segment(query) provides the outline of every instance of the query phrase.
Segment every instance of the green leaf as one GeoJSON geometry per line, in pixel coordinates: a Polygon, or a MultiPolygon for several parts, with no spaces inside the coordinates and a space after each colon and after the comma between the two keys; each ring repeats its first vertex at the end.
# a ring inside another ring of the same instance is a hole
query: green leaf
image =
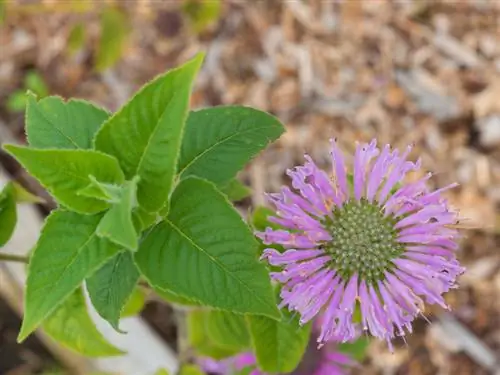
{"type": "Polygon", "coordinates": [[[128,251],[122,251],[107,262],[95,273],[86,279],[86,285],[92,304],[101,317],[110,323],[113,328],[120,332],[119,327],[119,322],[121,314],[135,287],[139,279],[139,273],[133,261],[132,254],[128,251]]]}
{"type": "Polygon", "coordinates": [[[126,303],[121,314],[121,318],[131,317],[139,314],[143,309],[146,302],[146,295],[144,291],[136,286],[126,303]]]}
{"type": "Polygon", "coordinates": [[[278,229],[281,227],[277,224],[273,223],[269,221],[268,216],[276,216],[276,213],[272,210],[263,206],[259,206],[254,209],[251,219],[251,222],[254,229],[258,231],[265,231],[266,227],[270,227],[273,229],[278,229]]]}
{"type": "Polygon", "coordinates": [[[133,218],[136,225],[139,228],[143,231],[149,228],[155,224],[163,219],[158,213],[149,213],[140,207],[136,207],[136,208],[133,212],[133,218]]]}
{"type": "Polygon", "coordinates": [[[91,149],[94,136],[97,131],[103,123],[109,116],[108,112],[100,108],[89,102],[78,100],[70,100],[66,102],[60,97],[53,96],[42,99],[37,102],[36,97],[32,94],[28,94],[28,102],[26,116],[26,129],[28,142],[33,148],[86,149],[91,149]]]}
{"type": "Polygon", "coordinates": [[[132,211],[136,204],[136,195],[138,178],[137,177],[130,181],[126,181],[122,187],[120,194],[119,201],[113,204],[111,208],[106,212],[97,229],[97,234],[101,237],[109,239],[111,241],[132,251],[137,250],[138,244],[138,235],[135,228],[132,217],[132,211]]]}
{"type": "Polygon", "coordinates": [[[293,315],[287,310],[282,310],[283,316],[281,321],[272,320],[266,317],[253,315],[247,316],[252,342],[259,366],[263,371],[273,373],[287,373],[291,372],[297,367],[301,360],[308,344],[312,325],[308,324],[302,327],[299,324],[299,316],[293,315]]]}
{"type": "Polygon", "coordinates": [[[93,175],[89,175],[90,184],[84,188],[77,191],[77,195],[83,196],[89,198],[93,198],[104,201],[110,203],[116,203],[120,202],[121,197],[122,193],[122,186],[110,184],[103,183],[98,181],[93,175]]]}
{"type": "Polygon", "coordinates": [[[179,375],[203,375],[205,374],[198,366],[192,365],[184,365],[181,369],[179,375]]]}
{"type": "Polygon", "coordinates": [[[229,200],[234,201],[239,201],[249,196],[251,192],[250,188],[245,185],[240,181],[238,179],[234,178],[227,183],[221,186],[220,190],[227,196],[229,200]]]}
{"type": "Polygon", "coordinates": [[[160,297],[170,303],[178,305],[187,306],[200,306],[202,305],[198,302],[176,294],[172,292],[167,290],[163,290],[158,288],[152,287],[155,293],[160,297]]]}
{"type": "Polygon", "coordinates": [[[218,184],[222,184],[235,177],[238,171],[244,167],[253,157],[281,135],[284,129],[278,119],[264,112],[245,107],[233,106],[223,106],[191,112],[188,117],[178,166],[179,174],[183,178],[193,175],[201,177],[218,184]]]}
{"type": "Polygon", "coordinates": [[[250,336],[247,327],[245,316],[225,311],[209,311],[206,323],[207,331],[209,336],[213,341],[215,343],[221,347],[242,351],[250,346],[250,336]]]}
{"type": "Polygon", "coordinates": [[[220,0],[203,1],[197,0],[184,0],[184,5],[183,3],[182,9],[187,16],[194,31],[198,33],[203,31],[206,28],[219,19],[221,8],[221,4],[220,0]]]}
{"type": "Polygon", "coordinates": [[[117,158],[128,180],[137,175],[141,178],[138,187],[138,202],[147,212],[158,212],[167,204],[167,200],[173,185],[178,155],[188,108],[191,88],[195,75],[202,63],[203,55],[199,54],[193,59],[182,66],[156,78],[145,86],[123,107],[105,123],[97,134],[95,140],[95,148],[117,158]]]}
{"type": "Polygon", "coordinates": [[[44,201],[42,198],[37,196],[33,194],[27,190],[21,185],[13,181],[9,182],[12,184],[14,192],[15,199],[17,203],[43,203],[44,201]]]}
{"type": "Polygon", "coordinates": [[[192,310],[187,315],[187,322],[188,340],[192,348],[196,351],[197,355],[206,356],[219,360],[225,358],[235,355],[238,351],[218,346],[218,345],[211,340],[208,334],[206,325],[207,315],[207,311],[199,310],[192,310]]]}
{"type": "Polygon", "coordinates": [[[368,347],[370,343],[369,339],[366,337],[361,337],[353,342],[339,343],[337,346],[337,351],[349,354],[354,360],[361,362],[365,359],[367,352],[368,347]]]}
{"type": "Polygon", "coordinates": [[[29,71],[26,75],[24,79],[25,88],[33,92],[39,96],[44,97],[49,94],[49,90],[43,78],[38,72],[34,71],[29,71]]]}
{"type": "Polygon", "coordinates": [[[257,259],[257,244],[251,232],[240,216],[223,195],[209,182],[196,178],[190,178],[181,182],[173,193],[170,214],[166,220],[156,225],[149,234],[145,236],[135,257],[137,265],[150,284],[200,302],[209,306],[235,312],[261,314],[274,318],[279,318],[274,296],[266,269],[257,259]]]}
{"type": "Polygon", "coordinates": [[[164,369],[162,369],[158,370],[155,374],[156,375],[169,375],[169,372],[168,371],[164,369]]]}
{"type": "Polygon", "coordinates": [[[47,218],[39,239],[30,260],[25,298],[25,314],[18,340],[23,341],[49,315],[88,277],[93,274],[119,251],[119,247],[106,240],[97,236],[96,229],[103,215],[82,215],[72,212],[56,210],[47,218]]]}
{"type": "Polygon", "coordinates": [[[0,194],[0,246],[4,246],[8,242],[12,235],[16,226],[17,220],[16,200],[14,187],[13,183],[8,183],[4,188],[0,194]]]}
{"type": "Polygon", "coordinates": [[[68,51],[71,55],[75,53],[82,48],[85,42],[85,27],[83,23],[79,23],[74,25],[70,32],[68,39],[67,45],[68,51]]]}
{"type": "Polygon", "coordinates": [[[125,48],[130,29],[129,21],[127,15],[119,9],[114,7],[107,7],[101,14],[101,34],[97,50],[95,62],[95,67],[97,71],[101,72],[113,66],[121,57],[125,48]]]}
{"type": "Polygon", "coordinates": [[[78,191],[86,187],[90,182],[89,175],[95,176],[99,181],[120,184],[124,182],[124,177],[117,161],[114,157],[92,150],[71,150],[33,149],[12,145],[4,145],[4,149],[14,156],[30,174],[37,178],[40,182],[56,199],[59,203],[76,212],[93,214],[104,210],[110,205],[103,201],[78,195],[78,191]]]}
{"type": "Polygon", "coordinates": [[[6,104],[7,109],[12,112],[21,112],[25,110],[27,102],[27,96],[24,90],[18,90],[14,92],[8,97],[6,104]]]}
{"type": "Polygon", "coordinates": [[[108,343],[102,335],[96,328],[92,320],[89,315],[82,290],[79,288],[74,292],[47,318],[42,327],[45,332],[52,338],[64,346],[84,355],[89,357],[112,356],[124,354],[123,352],[108,343]]]}

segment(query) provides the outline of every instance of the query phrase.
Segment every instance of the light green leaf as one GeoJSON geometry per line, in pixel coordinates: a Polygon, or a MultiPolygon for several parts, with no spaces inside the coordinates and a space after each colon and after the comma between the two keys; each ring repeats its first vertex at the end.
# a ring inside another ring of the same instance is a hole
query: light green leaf
{"type": "Polygon", "coordinates": [[[110,203],[119,203],[122,193],[122,186],[110,184],[103,183],[98,181],[93,175],[89,175],[90,184],[81,190],[77,191],[77,195],[100,200],[110,203]]]}
{"type": "Polygon", "coordinates": [[[168,371],[164,369],[162,369],[158,370],[155,374],[156,375],[169,375],[169,372],[168,371]]]}
{"type": "Polygon", "coordinates": [[[101,72],[113,66],[122,56],[127,41],[128,35],[131,29],[127,15],[120,9],[113,7],[107,7],[101,14],[101,34],[96,55],[95,67],[97,71],[101,72]]]}
{"type": "Polygon", "coordinates": [[[12,112],[20,112],[25,110],[27,102],[27,95],[24,90],[18,90],[14,92],[7,98],[6,105],[7,109],[12,112]]]}
{"type": "Polygon", "coordinates": [[[26,116],[26,129],[28,142],[31,147],[43,149],[49,148],[68,149],[91,149],[94,136],[97,131],[104,122],[109,116],[108,112],[100,108],[89,102],[81,100],[70,100],[66,102],[60,97],[53,96],[42,99],[37,102],[36,97],[32,94],[28,94],[28,102],[26,116]]]}
{"type": "Polygon", "coordinates": [[[132,211],[136,205],[136,195],[138,178],[137,177],[130,181],[126,181],[122,187],[120,194],[119,201],[113,204],[110,209],[106,212],[97,229],[98,236],[109,239],[111,241],[132,251],[137,250],[138,244],[138,235],[135,228],[132,217],[132,211]]]}
{"type": "Polygon", "coordinates": [[[199,310],[192,310],[187,315],[187,322],[188,340],[191,347],[195,350],[197,355],[206,356],[219,360],[225,358],[235,355],[239,351],[221,347],[211,340],[208,334],[206,325],[207,315],[207,311],[199,310]]]}
{"type": "Polygon", "coordinates": [[[181,150],[178,169],[182,178],[193,175],[204,178],[217,184],[222,184],[235,177],[238,171],[244,167],[255,155],[275,140],[284,132],[284,128],[276,118],[264,112],[251,108],[236,106],[223,106],[191,112],[188,118],[181,150]]]}
{"type": "Polygon", "coordinates": [[[132,254],[128,251],[123,251],[117,254],[86,280],[86,285],[92,304],[101,317],[110,323],[115,330],[119,331],[119,321],[121,314],[135,287],[139,279],[139,273],[133,261],[132,254]]]}
{"type": "Polygon", "coordinates": [[[182,9],[187,16],[194,31],[198,33],[203,31],[206,28],[219,19],[221,8],[221,4],[220,0],[201,1],[197,0],[184,0],[184,5],[183,3],[182,9]]]}
{"type": "Polygon", "coordinates": [[[181,296],[178,295],[172,292],[167,290],[163,290],[158,288],[152,287],[155,293],[160,297],[170,303],[183,306],[202,306],[199,302],[191,300],[185,297],[181,296]]]}
{"type": "Polygon", "coordinates": [[[191,88],[195,75],[202,63],[203,55],[199,54],[193,59],[182,66],[156,78],[145,86],[123,107],[105,123],[97,134],[95,140],[95,148],[117,158],[128,179],[138,175],[141,179],[138,185],[138,201],[141,207],[150,212],[158,212],[166,205],[174,180],[177,161],[189,104],[191,88]]]}
{"type": "Polygon", "coordinates": [[[142,231],[144,231],[163,219],[159,213],[151,213],[147,212],[139,206],[133,212],[133,218],[137,228],[141,228],[142,231]]]}
{"type": "Polygon", "coordinates": [[[32,70],[27,73],[24,79],[24,84],[26,89],[33,92],[40,97],[44,97],[49,94],[49,90],[44,80],[41,75],[37,72],[32,70]]]}
{"type": "Polygon", "coordinates": [[[8,183],[3,189],[0,194],[0,246],[4,246],[8,242],[12,235],[16,226],[17,220],[16,200],[14,187],[13,183],[8,183]]]}
{"type": "Polygon", "coordinates": [[[234,201],[239,201],[249,196],[250,196],[251,192],[250,188],[245,185],[240,181],[238,179],[234,178],[220,187],[221,192],[222,192],[227,196],[229,200],[234,201]]]}
{"type": "Polygon", "coordinates": [[[44,322],[42,328],[49,336],[64,346],[88,357],[113,356],[123,354],[123,352],[108,343],[102,335],[96,328],[92,320],[89,315],[82,290],[79,288],[68,297],[44,322]]]}
{"type": "Polygon", "coordinates": [[[311,325],[309,324],[302,327],[299,324],[299,316],[294,316],[288,311],[284,309],[282,320],[280,321],[273,320],[266,317],[253,315],[247,316],[252,342],[259,366],[263,371],[271,373],[288,373],[293,371],[299,364],[308,345],[311,329],[311,325]]]}
{"type": "Polygon", "coordinates": [[[83,23],[79,23],[74,25],[70,32],[68,39],[67,45],[68,51],[71,55],[75,53],[82,48],[85,42],[85,38],[86,34],[85,31],[85,27],[83,23]]]}
{"type": "Polygon", "coordinates": [[[247,328],[247,324],[244,316],[240,314],[237,314],[225,311],[209,311],[206,323],[208,335],[216,344],[222,347],[241,351],[250,347],[250,336],[247,328]]]}
{"type": "Polygon", "coordinates": [[[184,365],[181,369],[179,375],[203,375],[205,374],[198,366],[192,365],[184,365]]]}
{"type": "Polygon", "coordinates": [[[4,145],[4,149],[14,156],[30,174],[37,178],[40,182],[56,199],[59,203],[76,212],[93,214],[104,210],[110,205],[103,201],[78,195],[78,191],[86,187],[91,182],[88,175],[94,175],[100,182],[120,184],[124,182],[124,177],[117,161],[114,157],[92,150],[71,150],[33,149],[11,145],[4,145]]]}
{"type": "Polygon", "coordinates": [[[127,301],[126,305],[125,305],[121,314],[121,318],[131,317],[139,314],[143,309],[146,302],[146,295],[144,291],[137,286],[132,292],[132,293],[127,301]]]}
{"type": "Polygon", "coordinates": [[[367,352],[368,347],[370,343],[369,339],[366,337],[361,337],[353,342],[339,343],[336,349],[340,352],[346,353],[350,355],[354,360],[361,362],[365,359],[367,352]]]}
{"type": "Polygon", "coordinates": [[[158,224],[144,238],[135,257],[137,265],[150,284],[161,289],[165,289],[212,307],[243,313],[262,314],[274,318],[280,318],[266,268],[257,259],[257,244],[251,232],[240,216],[221,193],[209,182],[196,178],[190,178],[181,182],[173,193],[170,214],[165,221],[158,224]]]}
{"type": "Polygon", "coordinates": [[[39,239],[30,260],[25,298],[25,314],[18,340],[23,341],[49,315],[88,277],[93,274],[119,251],[119,247],[106,240],[97,236],[96,229],[103,215],[82,215],[72,212],[56,210],[47,218],[39,239]]]}
{"type": "Polygon", "coordinates": [[[33,194],[27,190],[21,185],[13,181],[11,181],[12,187],[13,185],[15,199],[17,203],[43,203],[44,201],[42,198],[37,196],[33,194]]]}

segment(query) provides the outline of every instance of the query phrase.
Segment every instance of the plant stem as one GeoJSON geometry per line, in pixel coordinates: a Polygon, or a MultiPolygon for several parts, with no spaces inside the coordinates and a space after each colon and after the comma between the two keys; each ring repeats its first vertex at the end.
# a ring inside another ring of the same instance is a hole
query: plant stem
{"type": "Polygon", "coordinates": [[[29,262],[29,258],[26,256],[15,255],[13,254],[0,253],[0,261],[6,261],[23,263],[27,263],[29,262]]]}

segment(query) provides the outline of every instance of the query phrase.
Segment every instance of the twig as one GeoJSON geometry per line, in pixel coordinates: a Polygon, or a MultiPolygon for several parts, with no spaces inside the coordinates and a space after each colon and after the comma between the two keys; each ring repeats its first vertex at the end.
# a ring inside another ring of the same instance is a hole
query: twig
{"type": "Polygon", "coordinates": [[[29,257],[25,256],[16,255],[12,254],[0,253],[0,261],[6,261],[24,263],[28,263],[29,261],[29,257]]]}

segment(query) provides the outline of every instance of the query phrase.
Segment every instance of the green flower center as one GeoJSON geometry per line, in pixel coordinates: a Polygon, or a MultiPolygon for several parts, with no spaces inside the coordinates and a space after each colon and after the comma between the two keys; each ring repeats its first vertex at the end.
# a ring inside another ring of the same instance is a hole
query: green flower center
{"type": "Polygon", "coordinates": [[[323,244],[322,248],[331,255],[331,267],[346,280],[354,274],[358,274],[359,279],[371,284],[376,283],[376,281],[384,279],[384,272],[394,267],[392,260],[402,255],[405,250],[405,246],[397,241],[397,231],[395,227],[396,219],[391,216],[385,217],[380,207],[365,200],[359,202],[346,202],[342,208],[338,208],[333,211],[333,219],[328,218],[323,223],[332,236],[333,240],[323,244]]]}

